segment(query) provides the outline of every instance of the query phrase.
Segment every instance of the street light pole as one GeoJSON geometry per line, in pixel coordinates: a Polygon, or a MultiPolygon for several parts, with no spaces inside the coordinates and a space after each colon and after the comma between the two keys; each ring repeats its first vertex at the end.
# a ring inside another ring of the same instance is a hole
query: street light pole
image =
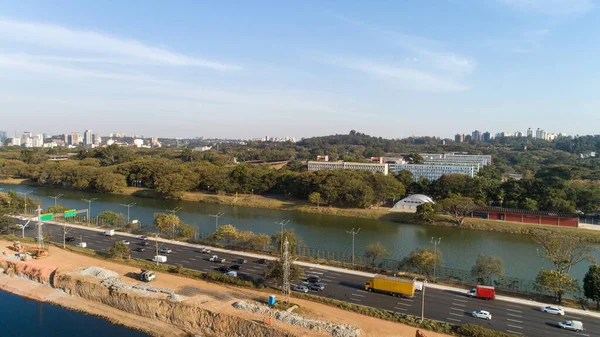
{"type": "Polygon", "coordinates": [[[131,223],[130,222],[130,208],[136,205],[136,203],[132,203],[128,204],[121,204],[121,206],[127,207],[127,224],[131,223]]]}
{"type": "Polygon", "coordinates": [[[29,191],[25,192],[18,192],[16,193],[23,194],[24,196],[24,211],[26,215],[27,213],[27,195],[31,193],[33,193],[33,191],[29,191]]]}
{"type": "Polygon", "coordinates": [[[289,220],[283,220],[280,222],[275,222],[276,224],[281,225],[281,235],[280,240],[281,244],[281,253],[283,257],[284,247],[283,243],[284,239],[284,226],[285,226],[291,221],[289,220]]]}
{"type": "Polygon", "coordinates": [[[91,203],[97,200],[97,198],[94,198],[90,199],[81,199],[84,201],[88,202],[88,213],[87,220],[88,224],[90,223],[91,213],[91,203]]]}
{"type": "Polygon", "coordinates": [[[57,199],[61,198],[63,195],[64,194],[59,194],[55,196],[47,196],[50,198],[54,199],[54,201],[55,213],[57,210],[57,199]]]}
{"type": "Polygon", "coordinates": [[[360,229],[360,228],[357,230],[355,232],[353,227],[351,231],[347,231],[347,233],[352,235],[352,263],[353,267],[355,263],[355,235],[359,233],[360,229]]]}
{"type": "Polygon", "coordinates": [[[225,214],[226,213],[220,212],[216,213],[218,214],[212,214],[208,216],[215,217],[215,232],[217,231],[218,227],[218,222],[219,218],[225,214]]]}
{"type": "Polygon", "coordinates": [[[424,280],[423,284],[422,295],[422,303],[421,322],[425,321],[424,320],[424,315],[425,297],[425,291],[427,283],[427,280],[424,280]]]}
{"type": "Polygon", "coordinates": [[[174,215],[182,209],[182,207],[177,207],[172,210],[167,210],[165,211],[170,212],[174,215]]]}
{"type": "Polygon", "coordinates": [[[441,237],[438,237],[437,240],[433,237],[432,237],[430,242],[433,244],[434,244],[434,268],[433,279],[435,282],[436,278],[436,269],[438,261],[437,252],[437,244],[438,246],[441,242],[441,237]]]}

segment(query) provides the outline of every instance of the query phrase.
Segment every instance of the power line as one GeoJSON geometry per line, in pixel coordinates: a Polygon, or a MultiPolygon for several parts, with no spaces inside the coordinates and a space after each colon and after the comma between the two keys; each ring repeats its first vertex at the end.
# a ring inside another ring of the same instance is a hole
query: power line
{"type": "Polygon", "coordinates": [[[437,240],[433,237],[432,237],[430,242],[433,244],[434,244],[434,268],[433,279],[435,283],[436,277],[436,267],[438,263],[437,248],[437,244],[438,246],[441,242],[441,237],[438,237],[437,240]]]}
{"type": "Polygon", "coordinates": [[[282,293],[286,300],[286,303],[289,303],[290,291],[291,293],[289,277],[290,278],[289,252],[289,243],[286,236],[285,241],[283,245],[284,248],[282,256],[283,279],[282,286],[282,293]]]}
{"type": "Polygon", "coordinates": [[[351,229],[353,230],[345,232],[352,235],[352,263],[353,267],[355,263],[355,235],[359,233],[360,229],[360,227],[358,230],[354,231],[354,228],[351,229]]]}
{"type": "MultiPolygon", "coordinates": [[[[289,220],[283,220],[280,222],[274,222],[277,224],[281,226],[281,232],[280,241],[281,249],[281,253],[283,256],[283,251],[284,231],[284,227],[291,221],[289,220]]],[[[286,239],[287,241],[287,238],[286,239]]]]}
{"type": "Polygon", "coordinates": [[[226,214],[222,212],[217,212],[219,213],[208,215],[215,218],[215,232],[217,231],[218,227],[218,222],[219,218],[226,214]]]}
{"type": "Polygon", "coordinates": [[[80,200],[88,202],[88,209],[87,220],[88,224],[90,223],[91,213],[91,203],[97,200],[97,198],[93,198],[91,199],[82,199],[80,200]]]}
{"type": "Polygon", "coordinates": [[[121,204],[121,206],[127,207],[127,224],[131,223],[130,222],[130,208],[136,205],[136,203],[132,203],[128,204],[121,204]]]}
{"type": "Polygon", "coordinates": [[[55,213],[57,210],[57,199],[61,198],[63,195],[64,194],[59,194],[55,196],[47,196],[50,198],[54,199],[54,201],[55,213]]]}

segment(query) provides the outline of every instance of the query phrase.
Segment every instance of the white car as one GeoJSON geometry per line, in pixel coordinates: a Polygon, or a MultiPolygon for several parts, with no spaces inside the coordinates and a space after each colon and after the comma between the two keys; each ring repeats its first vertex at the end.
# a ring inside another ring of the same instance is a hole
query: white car
{"type": "Polygon", "coordinates": [[[144,241],[148,240],[148,237],[146,236],[140,236],[139,239],[144,241]]]}
{"type": "Polygon", "coordinates": [[[166,254],[172,253],[172,250],[169,248],[165,247],[161,247],[159,250],[159,253],[168,253],[166,254]]]}
{"type": "Polygon", "coordinates": [[[543,312],[559,315],[565,315],[565,313],[563,309],[559,307],[551,306],[546,306],[539,309],[543,312]]]}
{"type": "Polygon", "coordinates": [[[492,314],[491,316],[490,312],[483,310],[476,310],[478,311],[473,311],[472,314],[473,317],[485,319],[490,320],[492,319],[492,314]]]}
{"type": "Polygon", "coordinates": [[[205,248],[201,248],[200,251],[202,253],[210,253],[211,251],[211,250],[204,247],[205,248]]]}
{"type": "Polygon", "coordinates": [[[578,321],[574,321],[570,320],[571,321],[559,322],[558,325],[559,327],[565,329],[579,332],[582,331],[583,331],[583,326],[582,322],[578,321]]]}
{"type": "Polygon", "coordinates": [[[304,293],[308,293],[309,290],[307,286],[301,285],[294,285],[292,288],[293,291],[303,292],[304,293]]]}
{"type": "Polygon", "coordinates": [[[122,240],[123,243],[127,245],[128,245],[131,243],[127,240],[122,240]]]}

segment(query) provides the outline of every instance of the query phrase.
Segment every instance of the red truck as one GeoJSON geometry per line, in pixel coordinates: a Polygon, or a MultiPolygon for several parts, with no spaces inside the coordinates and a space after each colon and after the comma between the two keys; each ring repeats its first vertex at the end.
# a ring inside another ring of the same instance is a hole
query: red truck
{"type": "Polygon", "coordinates": [[[477,285],[476,287],[471,290],[467,292],[467,296],[471,297],[475,297],[485,299],[495,299],[495,288],[492,286],[487,286],[477,285]]]}

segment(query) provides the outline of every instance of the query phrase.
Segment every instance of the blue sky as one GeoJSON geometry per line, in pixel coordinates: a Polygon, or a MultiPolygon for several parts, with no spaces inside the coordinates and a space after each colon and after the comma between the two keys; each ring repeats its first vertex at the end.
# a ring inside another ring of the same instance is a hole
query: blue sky
{"type": "Polygon", "coordinates": [[[594,134],[600,122],[600,10],[596,0],[435,0],[391,1],[12,1],[0,0],[0,130],[59,133],[89,129],[102,134],[120,131],[163,137],[236,137],[286,136],[303,137],[358,131],[382,137],[431,136],[447,137],[476,129],[492,131],[524,131],[529,127],[573,134],[594,134]]]}

